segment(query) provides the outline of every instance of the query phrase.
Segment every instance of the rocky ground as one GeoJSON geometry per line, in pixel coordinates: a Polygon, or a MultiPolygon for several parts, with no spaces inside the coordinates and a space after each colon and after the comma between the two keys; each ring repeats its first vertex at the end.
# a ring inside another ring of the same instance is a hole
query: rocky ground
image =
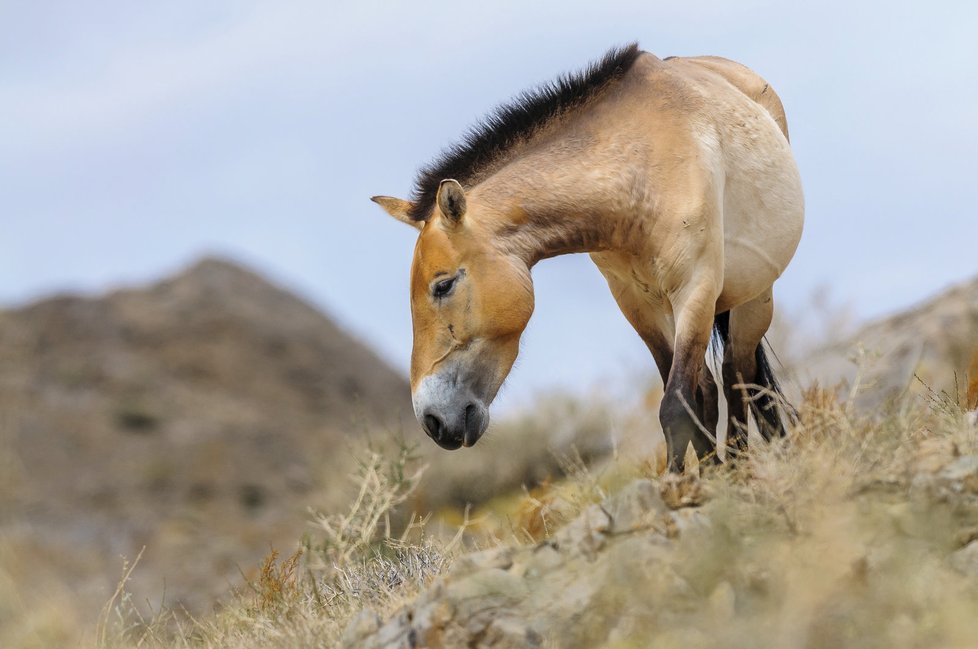
{"type": "Polygon", "coordinates": [[[461,557],[420,595],[388,617],[366,608],[347,625],[341,646],[377,649],[472,647],[518,648],[531,647],[973,647],[978,632],[978,432],[960,413],[908,412],[885,419],[857,418],[824,394],[809,394],[793,444],[762,450],[738,469],[639,479],[600,503],[591,505],[553,536],[535,544],[498,547],[461,557]]]}

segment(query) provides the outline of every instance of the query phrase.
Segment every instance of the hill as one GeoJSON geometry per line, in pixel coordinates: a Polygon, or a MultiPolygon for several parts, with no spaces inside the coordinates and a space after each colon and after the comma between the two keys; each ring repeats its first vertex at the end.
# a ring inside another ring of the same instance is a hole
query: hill
{"type": "Polygon", "coordinates": [[[804,379],[798,418],[786,439],[756,446],[735,466],[691,468],[684,476],[665,475],[649,458],[620,456],[525,493],[521,504],[496,515],[505,523],[480,536],[493,512],[484,510],[449,542],[438,536],[393,537],[379,523],[386,508],[408,501],[417,485],[382,477],[406,474],[371,464],[361,476],[362,492],[347,514],[320,517],[303,564],[269,564],[262,586],[208,620],[195,637],[167,632],[167,614],[133,632],[117,631],[110,648],[137,640],[148,646],[279,647],[607,647],[972,647],[976,636],[978,553],[978,427],[952,392],[943,395],[913,380],[915,374],[935,388],[962,386],[975,341],[977,281],[954,288],[907,312],[869,324],[842,341],[819,349],[807,363],[793,364],[830,387],[818,389],[804,379]],[[847,360],[853,350],[865,349],[859,369],[847,360]]]}
{"type": "Polygon", "coordinates": [[[978,277],[952,287],[909,309],[864,325],[850,335],[834,340],[808,354],[791,368],[804,386],[813,381],[831,385],[842,379],[850,387],[860,384],[861,405],[873,406],[902,393],[918,379],[934,389],[963,397],[972,371],[970,365],[978,348],[978,277]]]}
{"type": "MultiPolygon", "coordinates": [[[[481,447],[463,455],[421,451],[429,471],[419,480],[411,462],[375,456],[359,466],[359,496],[341,512],[337,485],[358,474],[335,453],[362,430],[399,425],[415,433],[405,382],[309,306],[227,262],[207,261],[174,279],[143,290],[118,292],[96,300],[61,298],[2,314],[0,322],[2,410],[0,476],[0,620],[21,595],[8,584],[38,584],[50,572],[71,585],[60,599],[104,602],[121,562],[147,544],[143,561],[102,627],[108,633],[97,646],[305,647],[310,646],[745,646],[973,646],[978,564],[978,428],[959,408],[978,331],[978,280],[951,289],[904,313],[876,321],[790,365],[804,389],[798,401],[801,418],[785,442],[756,448],[739,465],[668,477],[647,453],[626,451],[609,437],[609,411],[623,405],[542,399],[528,418],[501,423],[481,447]],[[267,552],[269,538],[285,556],[307,534],[302,560],[266,563],[251,591],[229,595],[225,587],[267,552]],[[389,523],[409,513],[468,507],[415,522],[403,536],[389,523]],[[220,594],[224,608],[185,627],[181,608],[202,611],[220,594]],[[157,602],[165,580],[168,596],[163,614],[145,617],[144,598],[157,602]]],[[[12,629],[47,628],[46,647],[61,629],[92,628],[93,614],[68,623],[28,620],[12,629]]],[[[630,422],[646,439],[654,429],[653,403],[630,422]]],[[[37,615],[60,611],[49,587],[37,615]]],[[[0,623],[0,645],[26,645],[6,636],[0,623]]]]}
{"type": "Polygon", "coordinates": [[[389,508],[409,497],[414,481],[374,460],[360,472],[361,495],[345,513],[321,517],[304,558],[267,563],[254,591],[242,593],[220,612],[174,633],[172,612],[147,621],[135,618],[123,599],[99,649],[192,647],[297,649],[322,646],[364,649],[483,647],[702,648],[971,648],[978,633],[978,529],[978,430],[955,404],[907,394],[885,407],[862,413],[850,403],[818,389],[807,392],[787,439],[756,446],[737,466],[698,467],[692,462],[683,476],[666,475],[654,467],[620,460],[599,474],[583,471],[563,483],[526,494],[521,515],[511,518],[512,534],[477,538],[467,551],[468,525],[451,541],[427,534],[392,537],[381,522],[389,508]]]}
{"type": "Polygon", "coordinates": [[[413,420],[407,381],[323,314],[289,292],[228,261],[207,258],[178,275],[144,288],[119,290],[97,298],[61,296],[0,313],[0,540],[25,573],[23,582],[43,589],[66,583],[72,605],[80,602],[89,620],[115,588],[124,556],[131,559],[147,546],[131,586],[138,601],[159,602],[165,592],[168,605],[202,611],[232,583],[241,583],[240,570],[255,566],[271,545],[290,551],[304,530],[307,506],[330,501],[331,472],[346,471],[340,457],[365,430],[390,430],[413,420]]]}

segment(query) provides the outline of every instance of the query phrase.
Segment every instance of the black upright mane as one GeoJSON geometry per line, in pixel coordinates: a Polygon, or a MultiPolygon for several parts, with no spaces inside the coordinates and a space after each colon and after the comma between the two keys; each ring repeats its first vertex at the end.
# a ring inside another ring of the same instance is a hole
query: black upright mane
{"type": "Polygon", "coordinates": [[[565,75],[519,95],[510,103],[497,107],[469,130],[462,140],[443,151],[440,156],[420,170],[415,185],[410,216],[415,220],[422,220],[428,217],[434,206],[439,183],[444,179],[453,178],[464,185],[488,165],[497,160],[509,148],[528,137],[553,118],[581,105],[594,96],[611,82],[621,78],[632,66],[641,53],[636,42],[623,47],[612,49],[598,62],[578,73],[565,75]]]}

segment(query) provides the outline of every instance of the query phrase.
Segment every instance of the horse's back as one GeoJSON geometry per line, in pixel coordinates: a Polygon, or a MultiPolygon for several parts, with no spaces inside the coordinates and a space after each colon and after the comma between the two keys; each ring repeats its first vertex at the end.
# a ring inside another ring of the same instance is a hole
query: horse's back
{"type": "Polygon", "coordinates": [[[747,66],[725,58],[716,56],[700,56],[696,57],[671,57],[669,61],[688,63],[707,69],[722,77],[729,83],[749,98],[765,109],[772,117],[785,137],[789,138],[787,119],[781,99],[767,81],[747,66]]]}

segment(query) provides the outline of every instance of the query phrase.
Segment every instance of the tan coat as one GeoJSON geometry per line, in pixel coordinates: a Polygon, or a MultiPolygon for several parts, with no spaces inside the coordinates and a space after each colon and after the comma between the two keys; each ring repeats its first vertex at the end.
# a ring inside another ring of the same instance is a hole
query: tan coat
{"type": "MultiPolygon", "coordinates": [[[[735,400],[729,441],[740,447],[747,413],[738,384],[772,382],[759,344],[772,319],[772,286],[792,258],[803,228],[803,199],[800,177],[789,146],[785,115],[779,98],[765,81],[744,66],[716,57],[661,59],[643,52],[624,75],[578,108],[555,116],[463,185],[447,179],[439,188],[436,207],[421,225],[412,272],[412,309],[415,337],[411,379],[417,415],[427,430],[442,423],[436,405],[450,403],[463,434],[458,443],[468,445],[481,436],[464,432],[489,421],[485,411],[511,367],[533,306],[531,267],[540,260],[560,254],[588,252],[599,267],[625,316],[650,348],[667,386],[660,413],[673,467],[679,468],[688,443],[703,457],[715,449],[717,387],[702,359],[718,314],[725,314],[724,386],[728,401],[735,400]],[[451,279],[450,294],[436,299],[436,284],[451,279]]],[[[391,214],[405,221],[411,204],[399,199],[375,197],[391,214]]]]}

